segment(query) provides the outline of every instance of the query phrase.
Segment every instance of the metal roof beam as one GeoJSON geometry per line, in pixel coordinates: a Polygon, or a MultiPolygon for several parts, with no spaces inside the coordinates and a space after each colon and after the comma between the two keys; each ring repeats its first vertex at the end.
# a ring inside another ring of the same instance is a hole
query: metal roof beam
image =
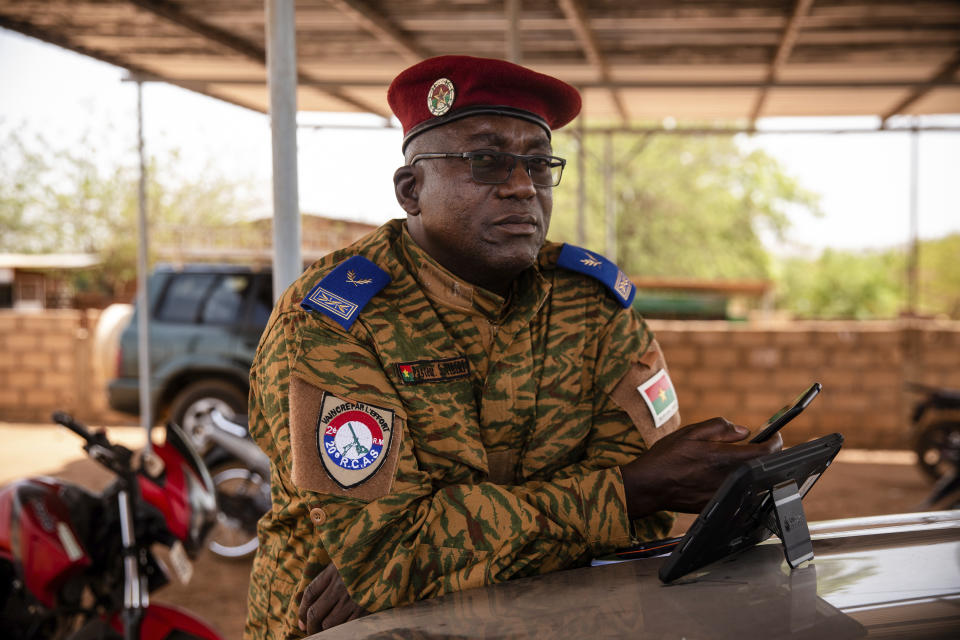
{"type": "Polygon", "coordinates": [[[887,127],[889,119],[895,115],[901,113],[908,107],[924,96],[934,88],[943,82],[953,78],[958,69],[960,69],[960,51],[957,51],[954,56],[942,65],[939,68],[930,79],[922,83],[914,89],[899,102],[882,116],[883,127],[887,127]]]}
{"type": "MultiPolygon", "coordinates": [[[[767,73],[767,81],[769,85],[774,85],[781,69],[785,64],[791,53],[799,35],[800,26],[804,19],[808,15],[813,4],[814,0],[797,0],[792,14],[785,28],[776,53],[767,73]]],[[[749,117],[751,127],[755,126],[756,121],[768,97],[769,89],[765,87],[759,94],[749,117]]]]}
{"type": "MultiPolygon", "coordinates": [[[[609,66],[603,55],[598,42],[589,24],[586,11],[583,6],[581,0],[558,0],[559,5],[577,37],[589,61],[594,67],[600,80],[608,83],[611,79],[609,66]]],[[[629,119],[628,113],[620,95],[615,89],[611,89],[611,96],[621,118],[626,123],[629,119]]]]}
{"type": "MultiPolygon", "coordinates": [[[[127,0],[132,4],[180,26],[209,40],[222,45],[266,67],[266,51],[257,44],[184,13],[179,6],[165,0],[127,0]]],[[[390,115],[379,108],[344,94],[340,88],[332,86],[324,89],[325,93],[357,109],[375,114],[389,120],[390,115]]],[[[298,70],[298,83],[308,85],[313,78],[307,74],[298,70]]],[[[127,64],[120,65],[129,68],[127,64]]]]}
{"type": "MultiPolygon", "coordinates": [[[[582,89],[688,89],[709,90],[781,88],[786,89],[831,90],[841,89],[858,90],[889,89],[912,89],[922,87],[960,87],[960,78],[945,77],[928,81],[900,80],[869,80],[855,81],[833,80],[809,80],[769,82],[768,80],[746,81],[677,81],[643,80],[581,81],[571,83],[582,89]]],[[[181,86],[194,89],[214,85],[261,85],[264,81],[253,78],[217,77],[202,77],[173,80],[155,76],[155,80],[176,83],[181,86]]],[[[300,85],[322,89],[330,87],[337,88],[380,88],[389,85],[391,78],[377,80],[359,79],[346,81],[317,79],[302,81],[300,85]]]]}
{"type": "Polygon", "coordinates": [[[326,0],[330,4],[384,44],[393,48],[410,63],[414,63],[431,56],[430,52],[417,44],[412,38],[405,34],[392,22],[359,0],[326,0]]]}

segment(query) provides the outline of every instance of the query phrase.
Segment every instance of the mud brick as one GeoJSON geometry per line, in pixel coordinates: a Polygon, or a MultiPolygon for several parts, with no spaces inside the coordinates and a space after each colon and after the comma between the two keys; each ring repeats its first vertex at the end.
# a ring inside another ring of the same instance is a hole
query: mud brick
{"type": "Polygon", "coordinates": [[[740,351],[730,348],[716,347],[705,350],[701,357],[703,365],[711,368],[724,367],[739,367],[742,363],[740,351]]]}
{"type": "Polygon", "coordinates": [[[9,354],[13,354],[29,352],[38,350],[40,345],[39,336],[32,334],[17,333],[12,336],[7,337],[6,342],[9,354]]]}
{"type": "Polygon", "coordinates": [[[729,333],[729,342],[738,346],[750,347],[765,346],[773,343],[774,339],[774,334],[769,331],[739,330],[734,330],[729,333]]]}
{"type": "Polygon", "coordinates": [[[733,369],[726,374],[723,388],[747,390],[768,389],[770,381],[770,372],[744,369],[733,369]]]}
{"type": "Polygon", "coordinates": [[[74,335],[55,333],[50,333],[41,337],[40,343],[42,349],[51,352],[58,352],[72,350],[75,348],[76,341],[74,335]]]}
{"type": "Polygon", "coordinates": [[[0,388],[0,406],[7,407],[18,406],[21,400],[22,392],[8,387],[0,388]]]}
{"type": "Polygon", "coordinates": [[[698,388],[722,388],[729,376],[729,372],[720,370],[704,369],[700,369],[691,372],[684,379],[686,384],[698,388]]]}
{"type": "MultiPolygon", "coordinates": [[[[743,403],[742,395],[734,393],[725,393],[718,391],[710,391],[699,395],[699,404],[706,412],[713,412],[713,415],[727,414],[742,407],[743,403]]],[[[683,409],[682,403],[680,408],[683,409]]]]}
{"type": "Polygon", "coordinates": [[[21,366],[27,369],[40,370],[49,370],[52,366],[52,357],[47,353],[40,351],[29,351],[31,352],[20,353],[19,360],[21,366]]]}
{"type": "Polygon", "coordinates": [[[825,365],[829,362],[824,351],[812,348],[806,348],[790,347],[784,351],[782,362],[786,365],[792,367],[816,367],[825,365]]]}
{"type": "Polygon", "coordinates": [[[695,344],[711,346],[727,344],[730,338],[731,331],[712,330],[700,331],[695,332],[690,335],[690,341],[695,344]]]}
{"type": "Polygon", "coordinates": [[[832,369],[823,369],[820,378],[825,390],[829,390],[837,392],[847,392],[860,389],[864,387],[863,376],[863,372],[858,370],[832,369]]]}
{"type": "Polygon", "coordinates": [[[808,330],[785,328],[778,331],[773,334],[773,340],[776,345],[785,347],[802,346],[812,347],[817,344],[817,332],[808,330]]]}
{"type": "Polygon", "coordinates": [[[744,408],[764,412],[768,412],[768,415],[774,413],[790,400],[784,398],[778,393],[763,391],[757,391],[752,393],[745,393],[744,408]]]}
{"type": "Polygon", "coordinates": [[[764,347],[762,348],[753,348],[748,350],[746,354],[746,363],[752,367],[763,368],[773,368],[778,366],[781,361],[781,353],[779,349],[775,347],[764,347]]]}
{"type": "Polygon", "coordinates": [[[895,388],[899,389],[902,384],[901,371],[890,368],[889,370],[870,370],[862,372],[862,383],[864,388],[880,389],[885,388],[895,388]]]}
{"type": "Polygon", "coordinates": [[[817,376],[806,370],[802,370],[780,367],[770,375],[770,379],[775,388],[798,394],[812,383],[816,381],[817,376]]]}
{"type": "Polygon", "coordinates": [[[667,364],[671,371],[678,366],[694,365],[698,363],[700,358],[700,352],[698,348],[694,346],[686,344],[679,344],[673,345],[668,348],[661,344],[667,364]]]}
{"type": "Polygon", "coordinates": [[[0,335],[15,333],[18,328],[18,316],[9,312],[0,312],[0,335]]]}

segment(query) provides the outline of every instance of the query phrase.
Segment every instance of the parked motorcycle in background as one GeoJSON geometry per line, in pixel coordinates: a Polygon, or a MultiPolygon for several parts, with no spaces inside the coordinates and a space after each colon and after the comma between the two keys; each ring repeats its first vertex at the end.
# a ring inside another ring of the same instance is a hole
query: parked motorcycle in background
{"type": "Polygon", "coordinates": [[[215,409],[210,412],[204,436],[205,441],[211,445],[203,459],[210,470],[216,493],[219,510],[216,525],[211,533],[208,546],[213,553],[226,558],[241,558],[251,555],[258,547],[256,526],[260,518],[271,507],[270,484],[270,460],[252,440],[249,434],[245,416],[228,418],[215,409]]]}
{"type": "Polygon", "coordinates": [[[193,614],[178,608],[150,602],[149,594],[170,581],[164,563],[153,554],[152,545],[159,544],[170,548],[170,563],[182,582],[188,581],[192,572],[191,559],[201,548],[217,516],[213,482],[203,462],[184,433],[176,425],[167,425],[164,444],[154,445],[151,453],[136,454],[124,447],[110,442],[104,432],[93,432],[60,411],[52,419],[83,438],[87,454],[117,477],[100,495],[63,480],[48,478],[26,478],[0,489],[0,628],[3,638],[15,640],[49,639],[84,640],[96,638],[134,640],[220,640],[219,634],[193,614]]]}
{"type": "Polygon", "coordinates": [[[914,407],[912,418],[914,433],[914,445],[920,468],[936,482],[923,507],[928,509],[950,497],[946,502],[947,508],[960,505],[960,391],[912,383],[907,383],[907,389],[922,393],[922,397],[914,407]]]}

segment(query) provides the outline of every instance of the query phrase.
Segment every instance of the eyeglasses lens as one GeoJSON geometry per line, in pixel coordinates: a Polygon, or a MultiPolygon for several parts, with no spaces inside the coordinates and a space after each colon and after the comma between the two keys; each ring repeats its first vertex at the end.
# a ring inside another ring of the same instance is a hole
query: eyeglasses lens
{"type": "MultiPolygon", "coordinates": [[[[506,154],[485,153],[473,156],[469,159],[473,178],[479,182],[498,184],[508,181],[517,161],[514,156],[506,154]]],[[[559,182],[562,170],[562,165],[552,166],[552,162],[546,158],[528,158],[523,160],[526,170],[535,186],[556,186],[559,182]]]]}

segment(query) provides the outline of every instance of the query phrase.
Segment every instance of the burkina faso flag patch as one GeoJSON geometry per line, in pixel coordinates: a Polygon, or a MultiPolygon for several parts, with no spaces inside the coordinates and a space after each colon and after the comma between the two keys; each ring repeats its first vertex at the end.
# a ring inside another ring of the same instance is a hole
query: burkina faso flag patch
{"type": "Polygon", "coordinates": [[[666,369],[661,369],[637,388],[651,413],[656,427],[659,427],[672,417],[678,410],[678,403],[675,391],[666,369]]]}

